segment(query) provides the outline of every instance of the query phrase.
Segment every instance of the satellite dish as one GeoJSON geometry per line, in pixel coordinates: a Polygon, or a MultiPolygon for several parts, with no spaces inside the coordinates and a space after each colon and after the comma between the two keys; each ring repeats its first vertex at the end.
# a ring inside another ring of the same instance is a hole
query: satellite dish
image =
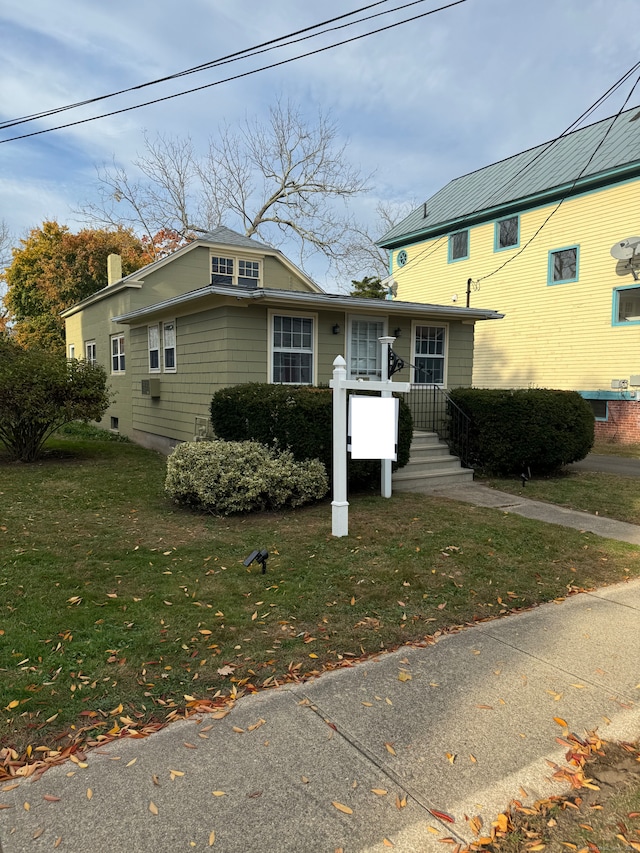
{"type": "Polygon", "coordinates": [[[612,257],[618,260],[631,260],[640,246],[640,237],[634,236],[618,242],[612,246],[610,253],[612,257]]]}

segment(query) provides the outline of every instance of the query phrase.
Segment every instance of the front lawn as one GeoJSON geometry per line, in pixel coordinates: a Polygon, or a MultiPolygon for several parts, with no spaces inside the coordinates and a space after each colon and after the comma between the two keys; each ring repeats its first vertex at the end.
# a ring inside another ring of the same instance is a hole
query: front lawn
{"type": "Polygon", "coordinates": [[[564,596],[571,590],[614,582],[640,574],[639,548],[492,510],[423,495],[399,494],[388,500],[368,494],[351,498],[349,538],[332,538],[330,503],[294,511],[223,518],[194,514],[172,506],[162,493],[166,458],[128,443],[87,441],[74,437],[52,441],[45,459],[30,466],[0,460],[0,671],[0,745],[15,749],[0,751],[0,779],[2,763],[55,755],[67,747],[158,724],[202,698],[213,700],[307,676],[407,642],[424,642],[436,633],[564,596]],[[242,559],[258,547],[271,552],[265,576],[256,563],[246,569],[242,559]]]}

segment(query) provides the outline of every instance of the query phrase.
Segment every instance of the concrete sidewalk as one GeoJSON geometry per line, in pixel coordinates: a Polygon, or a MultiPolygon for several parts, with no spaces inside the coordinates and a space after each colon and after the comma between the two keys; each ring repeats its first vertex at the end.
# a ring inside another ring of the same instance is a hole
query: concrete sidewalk
{"type": "MultiPolygon", "coordinates": [[[[164,853],[211,848],[229,853],[326,853],[390,849],[411,853],[444,850],[441,839],[473,840],[466,817],[481,816],[486,828],[512,798],[538,798],[564,790],[549,778],[548,758],[562,765],[564,749],[554,741],[564,730],[553,718],[564,719],[575,733],[598,728],[604,739],[637,739],[640,735],[640,580],[611,587],[470,628],[425,647],[408,647],[307,683],[244,697],[224,720],[203,717],[173,724],[147,739],[118,741],[90,753],[84,768],[71,763],[49,769],[39,781],[0,786],[0,835],[3,853],[51,850],[60,838],[59,849],[76,853],[164,853]],[[454,822],[439,820],[430,810],[449,814],[454,822]]],[[[558,508],[546,506],[552,522],[576,526],[585,513],[557,516],[558,508]]],[[[536,512],[535,501],[504,506],[497,492],[499,510],[536,512]]],[[[466,487],[475,504],[485,493],[466,487]]],[[[607,519],[597,519],[579,529],[594,529],[607,519]]]]}

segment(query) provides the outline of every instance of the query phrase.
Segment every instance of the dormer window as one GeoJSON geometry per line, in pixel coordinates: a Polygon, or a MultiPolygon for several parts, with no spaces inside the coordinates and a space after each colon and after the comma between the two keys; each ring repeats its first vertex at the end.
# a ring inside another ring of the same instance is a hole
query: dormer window
{"type": "Polygon", "coordinates": [[[254,289],[258,287],[260,282],[260,262],[237,258],[216,256],[211,255],[211,284],[235,286],[239,286],[254,289]]]}

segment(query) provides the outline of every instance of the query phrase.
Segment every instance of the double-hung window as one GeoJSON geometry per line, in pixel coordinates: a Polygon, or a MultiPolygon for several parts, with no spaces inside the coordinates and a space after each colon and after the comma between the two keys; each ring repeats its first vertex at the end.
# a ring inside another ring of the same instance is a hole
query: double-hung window
{"type": "Polygon", "coordinates": [[[163,344],[164,372],[176,372],[176,330],[175,321],[171,321],[165,321],[162,328],[163,334],[163,344]]]}
{"type": "Polygon", "coordinates": [[[549,251],[548,274],[548,284],[552,285],[576,281],[578,280],[578,247],[574,246],[556,250],[549,251]]]}
{"type": "Polygon", "coordinates": [[[449,262],[466,259],[469,257],[469,230],[463,230],[452,234],[449,237],[449,262]]]}
{"type": "Polygon", "coordinates": [[[112,374],[125,373],[125,336],[122,334],[111,336],[111,370],[112,374]]]}
{"type": "Polygon", "coordinates": [[[213,256],[211,258],[211,284],[222,284],[233,285],[234,269],[234,262],[232,258],[213,256]]]}
{"type": "Polygon", "coordinates": [[[259,280],[259,264],[257,261],[239,260],[238,263],[238,285],[251,288],[257,288],[259,280]]]}
{"type": "Polygon", "coordinates": [[[158,324],[148,326],[148,342],[149,364],[149,373],[160,372],[160,328],[158,324]]]}
{"type": "Polygon", "coordinates": [[[97,357],[96,342],[95,340],[85,341],[85,358],[88,363],[95,364],[97,361],[97,357]]]}
{"type": "Polygon", "coordinates": [[[349,371],[352,378],[368,378],[377,379],[381,378],[381,346],[378,339],[384,335],[384,323],[380,320],[371,320],[364,318],[355,318],[351,320],[349,348],[349,371]]]}
{"type": "Polygon", "coordinates": [[[271,318],[271,379],[273,383],[309,385],[314,383],[314,320],[310,317],[273,314],[271,318]]]}
{"type": "Polygon", "coordinates": [[[413,362],[415,366],[414,371],[414,384],[445,385],[446,326],[416,325],[414,331],[414,345],[413,362]]]}

